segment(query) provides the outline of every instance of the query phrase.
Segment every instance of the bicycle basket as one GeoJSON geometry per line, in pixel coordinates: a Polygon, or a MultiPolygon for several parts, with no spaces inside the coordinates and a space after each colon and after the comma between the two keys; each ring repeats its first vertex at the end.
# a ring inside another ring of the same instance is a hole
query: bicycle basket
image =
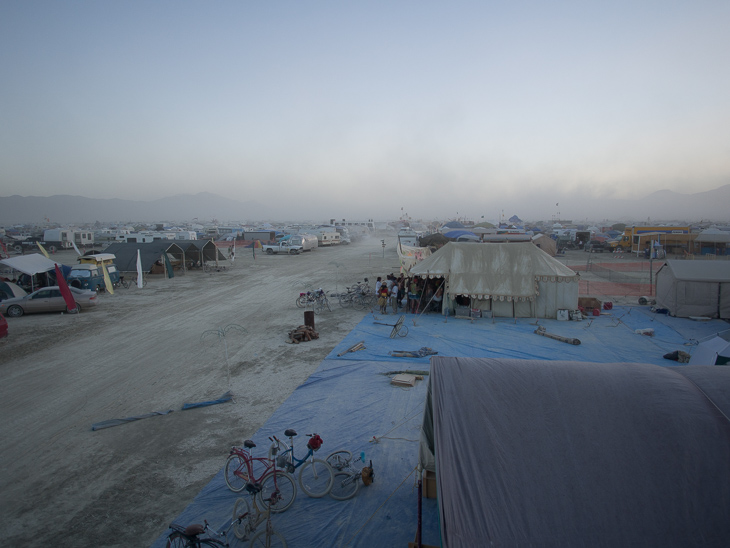
{"type": "Polygon", "coordinates": [[[364,467],[361,471],[361,475],[363,483],[366,486],[370,485],[374,480],[374,472],[372,466],[372,461],[369,467],[364,467]]]}
{"type": "Polygon", "coordinates": [[[312,450],[314,451],[318,451],[322,445],[323,441],[321,437],[317,434],[314,434],[309,440],[307,443],[307,447],[312,450]]]}

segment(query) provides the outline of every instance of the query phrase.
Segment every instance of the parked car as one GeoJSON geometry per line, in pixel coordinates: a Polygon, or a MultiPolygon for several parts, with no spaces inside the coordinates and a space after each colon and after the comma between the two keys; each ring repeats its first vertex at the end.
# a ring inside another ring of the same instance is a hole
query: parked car
{"type": "Polygon", "coordinates": [[[8,299],[0,301],[0,312],[10,317],[19,317],[27,313],[54,312],[76,312],[96,306],[98,297],[95,291],[79,289],[74,287],[69,287],[76,304],[75,309],[69,310],[58,286],[52,286],[39,289],[25,296],[8,299]]]}
{"type": "Polygon", "coordinates": [[[2,314],[0,314],[0,339],[6,337],[8,334],[8,324],[6,320],[2,314]]]}
{"type": "Polygon", "coordinates": [[[585,245],[584,250],[593,253],[598,252],[603,253],[606,249],[606,242],[599,240],[591,240],[585,245]]]}

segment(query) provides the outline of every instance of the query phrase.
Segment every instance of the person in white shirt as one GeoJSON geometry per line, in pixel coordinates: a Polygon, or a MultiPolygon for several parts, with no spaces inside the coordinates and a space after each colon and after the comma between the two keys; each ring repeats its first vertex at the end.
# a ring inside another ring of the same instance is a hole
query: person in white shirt
{"type": "Polygon", "coordinates": [[[392,309],[394,314],[398,312],[398,301],[399,287],[397,283],[393,283],[393,284],[390,290],[390,297],[392,309]]]}

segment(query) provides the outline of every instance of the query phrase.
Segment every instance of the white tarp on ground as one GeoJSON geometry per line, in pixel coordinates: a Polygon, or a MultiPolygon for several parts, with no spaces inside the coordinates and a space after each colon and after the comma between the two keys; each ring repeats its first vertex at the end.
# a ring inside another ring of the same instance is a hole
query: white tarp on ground
{"type": "Polygon", "coordinates": [[[725,319],[730,318],[730,261],[706,261],[670,260],[656,274],[657,307],[668,309],[671,315],[681,317],[702,316],[725,319]]]}
{"type": "Polygon", "coordinates": [[[576,309],[578,303],[579,275],[531,243],[489,243],[483,244],[450,242],[429,257],[411,268],[410,274],[415,276],[446,279],[446,294],[450,303],[459,295],[468,296],[477,301],[490,301],[490,307],[481,309],[491,310],[495,316],[537,317],[556,318],[558,309],[576,309]]]}
{"type": "Polygon", "coordinates": [[[0,264],[3,264],[30,276],[35,274],[42,273],[54,270],[56,262],[49,259],[40,254],[30,254],[11,258],[0,260],[0,264]]]}
{"type": "Polygon", "coordinates": [[[730,533],[730,422],[730,367],[666,367],[644,364],[432,357],[419,460],[428,467],[430,454],[435,454],[436,485],[443,544],[447,548],[489,546],[726,546],[730,533]]]}

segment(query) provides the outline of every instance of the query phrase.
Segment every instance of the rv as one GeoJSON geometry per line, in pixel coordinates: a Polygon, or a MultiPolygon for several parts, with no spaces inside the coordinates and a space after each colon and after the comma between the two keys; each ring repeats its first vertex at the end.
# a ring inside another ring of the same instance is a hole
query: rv
{"type": "Polygon", "coordinates": [[[317,233],[318,246],[321,247],[336,245],[340,245],[340,234],[335,231],[321,231],[317,233]]]}
{"type": "Polygon", "coordinates": [[[156,239],[152,233],[144,232],[146,233],[140,233],[118,234],[115,240],[119,242],[134,243],[151,243],[156,239]]]}

